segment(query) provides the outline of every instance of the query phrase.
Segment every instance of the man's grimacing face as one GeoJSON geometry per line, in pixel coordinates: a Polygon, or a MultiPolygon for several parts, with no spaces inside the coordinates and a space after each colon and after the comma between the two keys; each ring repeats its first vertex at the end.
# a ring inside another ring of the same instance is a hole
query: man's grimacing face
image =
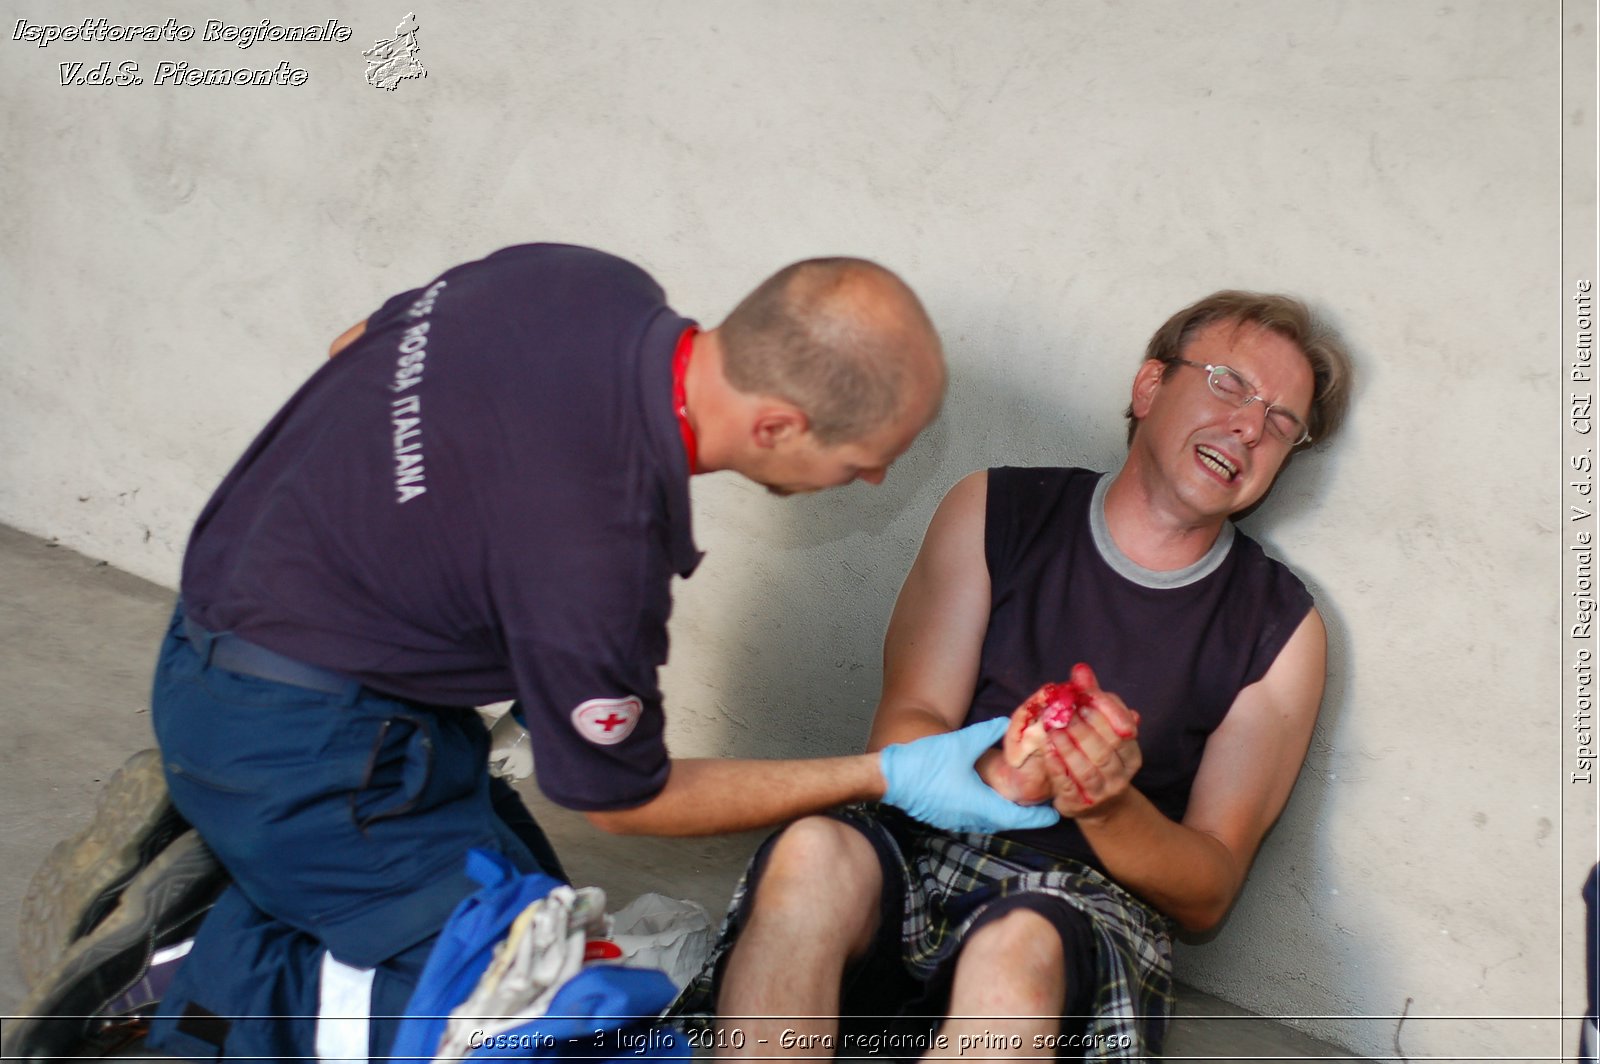
{"type": "Polygon", "coordinates": [[[1312,369],[1300,347],[1282,335],[1255,324],[1226,320],[1213,322],[1197,331],[1181,353],[1191,363],[1229,366],[1253,385],[1261,400],[1239,408],[1211,393],[1205,370],[1180,365],[1164,380],[1162,363],[1145,362],[1135,379],[1135,410],[1141,419],[1133,445],[1152,461],[1173,496],[1201,516],[1225,516],[1245,510],[1263,497],[1290,454],[1291,446],[1265,429],[1266,404],[1283,405],[1306,421],[1315,387],[1312,369]]]}

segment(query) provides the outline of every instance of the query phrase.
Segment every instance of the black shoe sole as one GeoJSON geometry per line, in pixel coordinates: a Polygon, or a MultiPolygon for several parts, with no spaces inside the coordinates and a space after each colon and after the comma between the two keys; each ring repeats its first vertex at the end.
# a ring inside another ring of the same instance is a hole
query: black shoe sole
{"type": "Polygon", "coordinates": [[[73,943],[20,1007],[20,1017],[7,1028],[0,1052],[5,1057],[41,1062],[69,1056],[105,1022],[94,1015],[144,977],[151,955],[212,904],[228,877],[196,832],[189,830],[180,835],[127,884],[115,906],[89,934],[73,943]]]}
{"type": "Polygon", "coordinates": [[[135,875],[187,827],[168,797],[159,751],[152,748],[134,754],[108,781],[98,799],[94,818],[81,832],[56,845],[31,880],[20,909],[18,953],[28,987],[36,987],[74,941],[91,932],[115,906],[118,897],[135,875]]]}

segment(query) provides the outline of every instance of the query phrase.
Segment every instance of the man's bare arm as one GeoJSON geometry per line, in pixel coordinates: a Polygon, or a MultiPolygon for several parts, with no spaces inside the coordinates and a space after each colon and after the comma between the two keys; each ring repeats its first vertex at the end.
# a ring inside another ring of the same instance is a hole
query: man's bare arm
{"type": "MultiPolygon", "coordinates": [[[[1237,895],[1260,842],[1285,805],[1304,758],[1318,712],[1325,676],[1325,628],[1315,609],[1303,621],[1263,678],[1239,694],[1223,722],[1209,738],[1182,824],[1165,817],[1137,788],[1108,786],[1111,795],[1070,811],[1107,870],[1121,883],[1190,930],[1206,930],[1220,922],[1237,895]]],[[[1111,765],[1107,777],[1117,776],[1119,761],[1105,756],[1114,744],[1075,732],[1080,742],[1063,756],[1074,777],[1088,777],[1091,791],[1115,779],[1095,779],[1094,762],[1111,765]]]]}
{"type": "MultiPolygon", "coordinates": [[[[972,697],[989,607],[988,573],[982,550],[987,474],[977,472],[956,485],[941,504],[895,608],[886,640],[884,690],[869,742],[871,753],[851,757],[796,761],[674,760],[666,789],[653,800],[632,810],[586,813],[594,825],[611,832],[681,835],[717,833],[772,825],[850,801],[885,798],[888,780],[878,752],[884,747],[960,730],[972,697]]],[[[967,733],[978,745],[945,746],[958,751],[931,776],[914,775],[924,788],[941,789],[941,797],[962,793],[975,815],[1013,827],[1043,826],[1040,816],[1053,821],[1055,813],[1032,809],[1019,821],[1017,807],[1002,802],[974,778],[971,783],[982,795],[972,795],[953,773],[971,769],[977,750],[1000,735],[984,738],[967,733]],[[989,802],[1005,806],[1005,810],[979,808],[989,802]]],[[[903,807],[917,815],[915,798],[903,807]]],[[[912,796],[886,797],[898,805],[912,796]]],[[[939,818],[954,814],[947,807],[939,818]]]]}
{"type": "MultiPolygon", "coordinates": [[[[988,578],[982,552],[986,473],[975,473],[956,485],[941,504],[895,608],[886,638],[884,690],[869,742],[870,750],[960,728],[976,681],[978,657],[988,610],[988,578]]],[[[885,786],[877,754],[803,761],[675,760],[666,789],[655,800],[632,810],[585,814],[598,828],[618,833],[702,834],[767,826],[850,801],[881,799],[885,786]]]]}
{"type": "Polygon", "coordinates": [[[797,760],[691,759],[673,760],[667,785],[654,799],[633,809],[585,813],[587,820],[610,833],[683,836],[718,834],[773,826],[852,801],[876,800],[884,796],[885,782],[875,753],[844,757],[797,760]]]}
{"type": "Polygon", "coordinates": [[[977,681],[981,649],[989,617],[990,583],[984,552],[987,471],[969,474],[949,491],[934,515],[917,558],[901,590],[885,637],[883,689],[867,748],[872,749],[962,727],[977,681]]]}

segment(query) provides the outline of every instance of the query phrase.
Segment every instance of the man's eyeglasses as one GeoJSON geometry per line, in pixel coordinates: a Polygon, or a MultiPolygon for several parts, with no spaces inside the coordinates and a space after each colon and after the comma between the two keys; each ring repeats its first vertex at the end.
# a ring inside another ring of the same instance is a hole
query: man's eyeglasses
{"type": "MultiPolygon", "coordinates": [[[[1171,362],[1204,370],[1207,374],[1207,384],[1215,396],[1235,407],[1241,408],[1249,406],[1253,402],[1266,402],[1245,378],[1231,368],[1221,365],[1203,364],[1175,357],[1171,362]]],[[[1296,414],[1281,405],[1265,403],[1265,426],[1271,434],[1292,448],[1308,443],[1311,438],[1308,427],[1296,414]]]]}

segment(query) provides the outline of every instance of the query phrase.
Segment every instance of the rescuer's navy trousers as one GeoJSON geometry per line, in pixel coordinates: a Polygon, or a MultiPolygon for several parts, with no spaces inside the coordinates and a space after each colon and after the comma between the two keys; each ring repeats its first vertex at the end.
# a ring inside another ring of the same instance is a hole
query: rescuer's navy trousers
{"type": "MultiPolygon", "coordinates": [[[[279,1058],[316,1055],[319,1011],[326,1011],[335,975],[347,985],[349,973],[370,970],[371,1056],[383,1056],[397,1024],[376,1018],[401,1015],[435,938],[456,904],[479,888],[464,872],[465,853],[475,847],[503,853],[519,870],[565,876],[548,842],[513,790],[487,772],[488,735],[472,709],[425,705],[380,694],[358,684],[304,679],[322,690],[225,669],[220,661],[251,668],[217,650],[243,642],[202,632],[184,621],[180,604],[161,650],[153,693],[153,721],[174,803],[218,857],[234,881],[206,918],[151,1031],[150,1046],[186,1056],[279,1058]]],[[[348,1011],[352,997],[346,985],[334,995],[348,1011]]]]}

